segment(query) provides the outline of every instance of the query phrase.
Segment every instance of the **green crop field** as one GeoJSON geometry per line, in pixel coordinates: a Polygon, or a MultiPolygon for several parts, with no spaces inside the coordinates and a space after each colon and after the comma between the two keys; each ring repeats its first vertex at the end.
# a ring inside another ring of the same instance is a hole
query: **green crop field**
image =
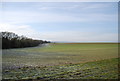
{"type": "Polygon", "coordinates": [[[54,44],[47,44],[49,45],[35,47],[29,48],[11,49],[3,50],[3,79],[51,79],[49,78],[54,79],[60,78],[67,79],[101,79],[99,78],[106,79],[117,79],[118,77],[118,44],[113,43],[111,44],[104,44],[90,43],[92,44],[86,43],[67,43],[58,43],[54,44]]]}

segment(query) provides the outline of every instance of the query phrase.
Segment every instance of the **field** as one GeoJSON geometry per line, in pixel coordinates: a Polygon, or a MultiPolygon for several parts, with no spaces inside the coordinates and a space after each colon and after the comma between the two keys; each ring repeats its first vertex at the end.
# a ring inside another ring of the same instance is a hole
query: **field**
{"type": "Polygon", "coordinates": [[[27,48],[13,49],[3,50],[3,79],[51,79],[59,79],[57,78],[64,79],[101,79],[99,78],[105,79],[109,79],[109,78],[113,79],[117,79],[118,77],[118,44],[114,44],[107,43],[109,44],[104,44],[90,43],[92,44],[86,43],[70,43],[66,44],[62,43],[58,43],[56,44],[49,44],[41,46],[31,48],[27,48]]]}

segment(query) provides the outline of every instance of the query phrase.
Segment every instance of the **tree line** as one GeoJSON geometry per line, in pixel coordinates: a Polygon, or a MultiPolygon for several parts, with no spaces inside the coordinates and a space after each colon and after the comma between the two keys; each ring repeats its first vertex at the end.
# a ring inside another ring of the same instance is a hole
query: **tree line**
{"type": "Polygon", "coordinates": [[[20,48],[29,47],[39,46],[37,45],[45,43],[50,43],[50,41],[36,40],[34,40],[30,38],[28,38],[24,36],[19,36],[16,34],[12,32],[0,32],[0,35],[2,39],[2,49],[16,48],[20,48]]]}

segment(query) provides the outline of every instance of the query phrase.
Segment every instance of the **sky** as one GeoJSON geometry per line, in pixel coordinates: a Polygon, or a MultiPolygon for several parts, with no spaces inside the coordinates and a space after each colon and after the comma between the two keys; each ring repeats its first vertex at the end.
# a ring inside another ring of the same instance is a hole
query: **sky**
{"type": "Polygon", "coordinates": [[[0,14],[2,15],[0,21],[0,31],[6,31],[13,32],[19,35],[23,35],[34,39],[45,40],[57,42],[117,42],[118,40],[118,3],[116,2],[3,2],[1,3],[0,4],[2,6],[0,9],[0,14]]]}

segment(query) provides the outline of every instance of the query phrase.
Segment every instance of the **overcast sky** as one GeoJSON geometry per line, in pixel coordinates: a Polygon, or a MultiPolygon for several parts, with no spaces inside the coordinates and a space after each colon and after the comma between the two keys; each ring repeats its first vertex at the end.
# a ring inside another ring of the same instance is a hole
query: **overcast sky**
{"type": "Polygon", "coordinates": [[[118,3],[116,2],[57,2],[59,3],[55,2],[25,2],[3,2],[5,3],[0,3],[1,6],[2,4],[2,8],[0,8],[0,10],[2,17],[0,21],[0,31],[8,31],[13,32],[19,35],[24,35],[31,38],[36,39],[48,40],[52,41],[63,42],[117,42],[118,38],[118,3]]]}

